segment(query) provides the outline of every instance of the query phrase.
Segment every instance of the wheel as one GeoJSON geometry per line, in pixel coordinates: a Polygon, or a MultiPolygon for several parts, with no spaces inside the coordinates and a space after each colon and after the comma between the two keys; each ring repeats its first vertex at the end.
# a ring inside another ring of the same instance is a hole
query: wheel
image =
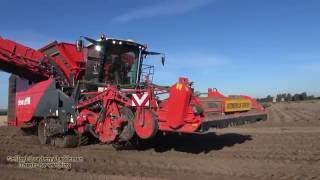
{"type": "MultiPolygon", "coordinates": [[[[156,116],[152,111],[148,109],[144,109],[139,116],[137,114],[134,120],[134,128],[137,135],[142,139],[149,139],[153,137],[157,134],[158,129],[158,125],[157,121],[156,116]]],[[[138,112],[139,111],[135,112],[138,113],[138,112]]]]}
{"type": "Polygon", "coordinates": [[[37,134],[38,134],[38,138],[41,144],[49,144],[50,142],[50,137],[46,136],[46,125],[44,120],[41,120],[38,125],[37,134]]]}
{"type": "MultiPolygon", "coordinates": [[[[98,126],[96,128],[100,129],[99,136],[99,140],[104,143],[119,143],[121,144],[131,140],[135,133],[133,126],[133,120],[134,116],[131,110],[127,107],[121,107],[119,110],[119,116],[121,117],[116,117],[116,119],[112,118],[111,117],[107,115],[103,122],[99,122],[96,126],[98,126]]],[[[116,109],[117,104],[113,104],[116,109]]]]}
{"type": "Polygon", "coordinates": [[[127,107],[122,107],[120,110],[121,117],[127,122],[122,129],[122,130],[119,136],[119,140],[122,141],[128,141],[132,139],[135,134],[134,126],[133,125],[134,115],[131,110],[127,107]]]}
{"type": "Polygon", "coordinates": [[[134,115],[132,111],[127,107],[123,107],[119,110],[120,112],[121,118],[123,118],[125,120],[126,124],[124,125],[123,126],[117,139],[117,140],[112,143],[112,145],[116,150],[120,150],[131,149],[135,148],[136,144],[136,140],[138,139],[135,133],[133,122],[134,118],[134,115]]]}

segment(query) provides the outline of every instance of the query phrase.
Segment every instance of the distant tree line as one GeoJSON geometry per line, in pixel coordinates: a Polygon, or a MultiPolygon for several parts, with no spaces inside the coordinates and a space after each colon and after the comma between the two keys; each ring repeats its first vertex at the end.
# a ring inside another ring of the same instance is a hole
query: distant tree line
{"type": "Polygon", "coordinates": [[[291,95],[290,93],[286,93],[278,94],[274,97],[270,95],[264,98],[258,98],[257,101],[260,102],[275,102],[273,101],[280,102],[298,101],[309,100],[320,99],[320,97],[315,97],[314,95],[310,95],[308,96],[306,92],[302,92],[304,93],[298,93],[291,95]]]}
{"type": "Polygon", "coordinates": [[[5,115],[7,115],[7,109],[0,109],[0,116],[5,115]]]}

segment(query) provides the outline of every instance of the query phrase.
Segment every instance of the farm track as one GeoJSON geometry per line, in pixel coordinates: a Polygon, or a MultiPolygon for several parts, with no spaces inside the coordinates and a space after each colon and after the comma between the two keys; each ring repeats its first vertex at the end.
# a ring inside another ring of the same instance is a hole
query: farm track
{"type": "Polygon", "coordinates": [[[18,129],[10,127],[0,127],[0,178],[9,179],[134,179],[238,179],[289,179],[320,179],[320,122],[319,118],[320,110],[320,101],[314,102],[292,103],[283,103],[275,104],[268,108],[269,120],[267,121],[236,128],[223,129],[203,135],[169,135],[159,137],[153,141],[145,144],[141,150],[130,150],[116,151],[109,145],[96,144],[70,149],[64,149],[47,146],[39,145],[36,136],[22,136],[18,129]],[[50,156],[61,155],[80,156],[84,157],[84,162],[73,163],[71,170],[43,169],[26,169],[18,168],[16,164],[7,162],[6,157],[10,155],[17,155],[50,156]]]}

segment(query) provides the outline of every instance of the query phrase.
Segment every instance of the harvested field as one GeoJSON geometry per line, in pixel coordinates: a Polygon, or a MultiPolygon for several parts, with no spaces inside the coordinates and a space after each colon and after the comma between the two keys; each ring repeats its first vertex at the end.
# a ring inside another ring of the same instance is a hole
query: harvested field
{"type": "Polygon", "coordinates": [[[22,136],[17,128],[2,126],[0,130],[0,173],[2,179],[69,179],[73,178],[82,179],[139,179],[143,178],[150,179],[229,179],[282,179],[286,180],[299,179],[320,179],[320,101],[282,103],[274,104],[268,108],[269,120],[264,122],[234,128],[230,128],[214,131],[204,135],[172,135],[162,136],[147,144],[140,150],[130,150],[116,151],[109,145],[94,144],[72,149],[62,149],[50,146],[39,145],[36,136],[22,136]],[[35,156],[44,155],[59,155],[82,156],[85,161],[72,164],[72,169],[68,170],[44,169],[28,169],[18,168],[16,164],[10,163],[5,159],[10,155],[31,155],[35,156]]]}
{"type": "Polygon", "coordinates": [[[7,124],[7,116],[0,116],[0,126],[6,126],[7,124]]]}

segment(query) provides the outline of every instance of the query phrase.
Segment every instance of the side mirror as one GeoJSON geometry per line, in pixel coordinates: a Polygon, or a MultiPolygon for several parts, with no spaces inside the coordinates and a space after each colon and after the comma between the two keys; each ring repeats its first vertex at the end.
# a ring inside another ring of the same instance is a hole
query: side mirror
{"type": "Polygon", "coordinates": [[[164,54],[161,58],[161,62],[164,67],[165,61],[165,57],[164,54]]]}
{"type": "Polygon", "coordinates": [[[84,46],[84,44],[83,40],[79,39],[81,40],[77,40],[76,43],[76,45],[77,51],[81,52],[84,46]]]}

